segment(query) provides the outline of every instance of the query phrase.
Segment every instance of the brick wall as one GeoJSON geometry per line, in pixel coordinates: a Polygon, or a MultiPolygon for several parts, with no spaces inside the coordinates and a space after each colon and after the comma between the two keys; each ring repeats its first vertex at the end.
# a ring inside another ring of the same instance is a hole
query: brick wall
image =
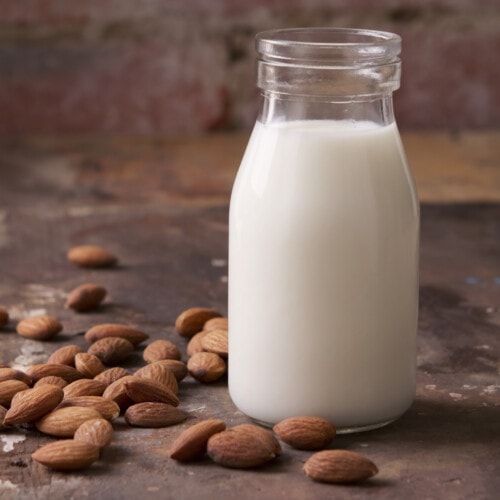
{"type": "Polygon", "coordinates": [[[398,122],[402,128],[447,128],[452,129],[498,127],[500,123],[500,5],[498,0],[330,0],[0,0],[0,133],[6,135],[41,133],[160,133],[173,136],[202,133],[213,130],[249,128],[254,121],[257,99],[254,83],[253,38],[256,32],[267,29],[302,26],[362,27],[394,31],[403,36],[403,83],[395,97],[398,122]]]}

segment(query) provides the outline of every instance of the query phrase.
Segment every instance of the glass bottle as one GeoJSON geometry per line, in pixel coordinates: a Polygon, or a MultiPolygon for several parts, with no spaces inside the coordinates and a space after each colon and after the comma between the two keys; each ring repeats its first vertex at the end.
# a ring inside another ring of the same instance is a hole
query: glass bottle
{"type": "Polygon", "coordinates": [[[258,56],[257,83],[262,95],[260,112],[236,178],[231,197],[229,231],[229,392],[238,409],[259,422],[269,426],[287,417],[302,415],[322,416],[332,421],[342,433],[381,427],[402,415],[412,403],[415,391],[418,280],[419,203],[393,114],[392,92],[399,87],[401,38],[393,33],[353,29],[314,28],[270,31],[256,35],[258,56]]]}

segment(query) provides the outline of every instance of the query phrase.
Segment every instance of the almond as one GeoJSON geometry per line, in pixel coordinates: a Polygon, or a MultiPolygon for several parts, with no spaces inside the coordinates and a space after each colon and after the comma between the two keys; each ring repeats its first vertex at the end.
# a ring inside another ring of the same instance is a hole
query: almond
{"type": "Polygon", "coordinates": [[[178,394],[178,385],[177,380],[173,372],[168,369],[165,365],[159,364],[156,362],[147,365],[135,372],[134,376],[147,379],[153,380],[162,384],[166,386],[171,389],[174,394],[178,394]]]}
{"type": "Polygon", "coordinates": [[[324,418],[309,416],[298,416],[285,419],[280,422],[273,427],[274,432],[282,441],[296,449],[307,450],[316,450],[324,448],[330,443],[336,434],[336,430],[334,425],[324,418]]]}
{"type": "Polygon", "coordinates": [[[38,381],[41,378],[48,376],[57,376],[62,378],[69,383],[79,379],[83,378],[83,375],[78,372],[75,368],[67,365],[61,364],[50,364],[41,364],[33,365],[27,369],[26,373],[31,377],[34,382],[38,381]]]}
{"type": "Polygon", "coordinates": [[[204,327],[203,325],[203,330],[208,331],[215,329],[225,330],[228,331],[228,318],[224,317],[215,317],[205,322],[204,327]]]}
{"type": "Polygon", "coordinates": [[[20,380],[14,379],[8,379],[0,382],[0,405],[5,406],[9,406],[14,395],[19,392],[29,389],[28,385],[20,380]]]}
{"type": "Polygon", "coordinates": [[[179,382],[185,378],[188,372],[186,364],[184,362],[177,360],[160,360],[153,363],[164,366],[173,372],[178,382],[179,382]]]}
{"type": "Polygon", "coordinates": [[[48,377],[43,377],[37,381],[34,385],[34,387],[38,387],[44,385],[53,385],[62,389],[68,385],[68,384],[65,380],[60,377],[56,376],[46,376],[48,377]]]}
{"type": "Polygon", "coordinates": [[[81,267],[92,268],[106,268],[114,266],[118,260],[116,256],[112,253],[100,246],[94,245],[82,245],[73,248],[68,252],[67,257],[69,261],[81,267]]]}
{"type": "Polygon", "coordinates": [[[197,380],[203,383],[209,383],[214,382],[221,378],[225,374],[227,367],[223,359],[218,355],[214,353],[200,352],[193,355],[189,360],[187,366],[189,373],[197,380]]]}
{"type": "Polygon", "coordinates": [[[134,348],[132,343],[125,339],[117,337],[108,337],[95,341],[88,349],[88,353],[95,355],[106,365],[115,365],[123,361],[133,352],[134,348]]]}
{"type": "Polygon", "coordinates": [[[0,382],[13,379],[21,381],[30,386],[32,383],[31,377],[30,377],[25,373],[19,370],[14,369],[9,367],[0,368],[0,382]]]}
{"type": "Polygon", "coordinates": [[[224,358],[228,358],[228,333],[226,330],[214,329],[209,331],[202,337],[201,341],[201,346],[204,351],[215,353],[219,355],[224,358]]]}
{"type": "Polygon", "coordinates": [[[8,324],[9,320],[9,316],[8,312],[4,307],[0,307],[0,328],[1,328],[8,324]]]}
{"type": "Polygon", "coordinates": [[[85,335],[86,342],[92,343],[103,338],[112,337],[118,337],[129,341],[135,346],[148,339],[149,335],[135,328],[126,325],[106,323],[94,326],[87,331],[85,335]]]}
{"type": "Polygon", "coordinates": [[[222,420],[214,419],[209,419],[198,423],[190,427],[178,436],[178,437],[171,446],[169,453],[170,458],[182,462],[186,462],[198,459],[205,454],[207,447],[207,443],[210,437],[225,430],[226,425],[222,420]]]}
{"type": "Polygon", "coordinates": [[[98,375],[94,377],[94,380],[101,382],[108,386],[117,380],[130,374],[127,370],[121,367],[114,367],[106,370],[102,372],[98,375]]]}
{"type": "Polygon", "coordinates": [[[32,422],[40,418],[52,410],[62,401],[64,394],[62,389],[54,385],[43,385],[41,386],[32,388],[19,393],[5,417],[5,424],[12,425],[32,422]]]}
{"type": "Polygon", "coordinates": [[[85,421],[96,418],[102,418],[101,414],[93,408],[85,407],[72,406],[54,409],[43,417],[35,422],[37,429],[43,433],[57,437],[68,438],[73,436],[80,425],[85,421]]]}
{"type": "Polygon", "coordinates": [[[312,455],[306,462],[303,468],[307,476],[317,481],[332,483],[351,483],[365,480],[375,475],[378,471],[377,467],[365,456],[356,452],[344,450],[323,450],[312,455]]]}
{"type": "Polygon", "coordinates": [[[111,421],[118,417],[120,413],[120,406],[112,400],[99,396],[74,396],[72,397],[65,397],[58,407],[58,408],[62,408],[74,406],[92,408],[98,411],[104,419],[111,421]]]}
{"type": "Polygon", "coordinates": [[[124,381],[126,392],[130,399],[136,403],[147,402],[160,402],[169,404],[173,406],[178,406],[179,400],[172,390],[160,383],[153,380],[138,378],[140,377],[132,377],[124,381]]]}
{"type": "Polygon", "coordinates": [[[205,323],[210,319],[221,316],[218,312],[206,308],[194,307],[183,312],[176,318],[175,327],[178,333],[183,337],[189,338],[203,329],[205,323]]]}
{"type": "Polygon", "coordinates": [[[4,407],[0,405],[0,430],[3,430],[9,427],[6,425],[4,425],[4,419],[7,412],[7,409],[4,407]]]}
{"type": "Polygon", "coordinates": [[[106,385],[102,382],[95,379],[92,380],[88,379],[83,379],[73,382],[68,385],[63,389],[65,398],[82,396],[101,396],[106,388],[106,385]]]}
{"type": "Polygon", "coordinates": [[[23,319],[18,324],[16,329],[18,334],[24,337],[35,340],[49,340],[54,338],[62,329],[61,323],[54,317],[46,315],[40,315],[23,319]]]}
{"type": "Polygon", "coordinates": [[[83,350],[80,346],[71,344],[62,347],[53,352],[48,359],[47,363],[52,364],[61,364],[70,366],[74,366],[75,355],[79,353],[83,352],[83,350]]]}
{"type": "Polygon", "coordinates": [[[130,406],[125,412],[124,417],[128,424],[132,426],[148,428],[155,428],[171,426],[184,421],[187,417],[185,412],[169,404],[156,402],[144,402],[130,406]]]}
{"type": "Polygon", "coordinates": [[[46,445],[37,450],[31,455],[34,460],[52,469],[61,470],[77,470],[85,468],[89,466],[99,458],[99,447],[84,441],[70,440],[60,440],[46,445]]]}
{"type": "Polygon", "coordinates": [[[100,359],[96,356],[92,354],[88,353],[78,353],[75,357],[75,366],[78,371],[84,376],[89,378],[93,378],[105,370],[105,368],[100,359]]]}
{"type": "Polygon", "coordinates": [[[203,352],[204,350],[202,346],[201,342],[203,338],[209,331],[202,330],[191,337],[187,345],[186,350],[188,356],[190,357],[199,352],[203,352]]]}
{"type": "Polygon", "coordinates": [[[101,418],[88,420],[81,424],[76,431],[74,437],[74,441],[80,441],[89,443],[98,447],[102,450],[105,447],[109,445],[112,439],[113,432],[113,428],[109,421],[101,418]]]}
{"type": "Polygon", "coordinates": [[[181,355],[180,351],[177,346],[170,341],[162,339],[153,342],[146,347],[143,353],[143,358],[147,363],[151,363],[160,360],[170,359],[179,360],[181,359],[181,355]]]}
{"type": "Polygon", "coordinates": [[[112,383],[107,387],[102,395],[105,398],[110,399],[116,402],[122,411],[126,410],[133,403],[132,399],[128,396],[126,387],[125,386],[125,382],[129,380],[133,380],[135,377],[128,375],[121,378],[112,383]]]}
{"type": "Polygon", "coordinates": [[[270,431],[264,429],[255,425],[248,424],[244,424],[216,434],[209,439],[207,445],[207,453],[212,460],[222,466],[232,468],[247,468],[256,467],[264,464],[278,456],[281,451],[279,444],[270,431]]]}
{"type": "Polygon", "coordinates": [[[103,286],[91,283],[87,283],[79,286],[74,289],[68,294],[65,306],[79,312],[83,312],[96,309],[104,299],[108,291],[103,286]]]}

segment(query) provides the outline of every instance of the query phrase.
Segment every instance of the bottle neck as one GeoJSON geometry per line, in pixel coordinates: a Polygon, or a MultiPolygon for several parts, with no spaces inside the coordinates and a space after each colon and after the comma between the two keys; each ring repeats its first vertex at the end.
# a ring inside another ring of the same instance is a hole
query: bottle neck
{"type": "Polygon", "coordinates": [[[382,125],[388,125],[394,122],[392,92],[367,99],[344,101],[337,101],[330,98],[274,93],[276,92],[263,92],[261,96],[261,104],[258,119],[261,123],[267,124],[277,122],[304,120],[334,120],[367,121],[382,125]]]}

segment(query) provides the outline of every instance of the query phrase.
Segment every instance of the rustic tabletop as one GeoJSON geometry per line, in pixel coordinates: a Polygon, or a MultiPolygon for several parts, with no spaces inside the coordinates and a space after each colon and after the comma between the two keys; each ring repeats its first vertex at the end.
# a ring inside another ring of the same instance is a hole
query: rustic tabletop
{"type": "MultiPolygon", "coordinates": [[[[27,426],[0,431],[0,498],[92,498],[101,499],[155,498],[198,499],[229,498],[245,499],[404,498],[488,499],[496,497],[500,483],[500,132],[468,133],[407,133],[404,140],[422,201],[421,272],[417,399],[402,419],[380,430],[336,437],[332,446],[363,452],[379,466],[379,475],[362,485],[336,486],[311,482],[300,469],[310,453],[285,448],[282,456],[264,469],[241,471],[221,468],[207,460],[183,465],[168,458],[168,447],[183,429],[204,418],[222,418],[229,426],[248,421],[230,402],[225,381],[205,386],[188,377],[180,385],[181,407],[189,413],[189,419],[176,426],[159,429],[130,428],[121,417],[114,422],[114,438],[100,460],[83,472],[52,472],[31,459],[31,452],[54,440],[27,426]]],[[[46,361],[51,352],[68,343],[87,346],[82,333],[95,324],[109,322],[133,324],[150,335],[150,340],[169,338],[185,353],[186,342],[172,328],[177,314],[191,306],[208,306],[226,314],[227,286],[227,210],[231,186],[247,137],[242,134],[228,134],[188,140],[166,141],[160,138],[45,138],[2,141],[0,160],[0,301],[11,313],[11,322],[0,334],[0,363],[21,367],[46,361]],[[85,243],[105,245],[119,256],[120,266],[110,270],[83,270],[70,264],[65,257],[69,247],[85,243]],[[64,332],[53,342],[35,342],[15,334],[16,320],[37,313],[53,314],[63,322],[64,332]],[[103,284],[109,290],[109,298],[97,312],[78,314],[63,307],[67,291],[88,280],[103,284]]],[[[140,349],[123,365],[131,371],[144,364],[140,349]]]]}

